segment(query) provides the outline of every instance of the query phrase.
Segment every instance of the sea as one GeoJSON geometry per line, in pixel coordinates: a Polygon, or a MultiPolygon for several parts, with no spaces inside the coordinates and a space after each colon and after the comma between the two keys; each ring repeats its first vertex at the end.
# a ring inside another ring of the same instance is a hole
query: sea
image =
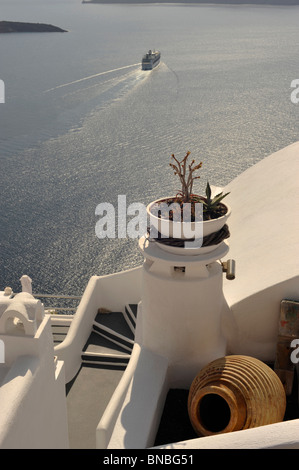
{"type": "Polygon", "coordinates": [[[222,188],[239,174],[260,160],[299,139],[299,105],[291,101],[292,82],[299,78],[299,6],[282,6],[143,3],[129,4],[89,4],[76,0],[0,0],[0,20],[4,20],[52,24],[68,31],[63,33],[13,33],[0,35],[0,79],[4,85],[5,102],[0,103],[0,291],[9,286],[16,292],[21,290],[20,277],[25,274],[31,277],[34,293],[81,295],[91,276],[112,274],[142,264],[142,256],[138,249],[138,239],[130,237],[98,238],[95,229],[98,219],[95,208],[106,202],[114,207],[117,221],[119,195],[125,196],[127,205],[138,203],[145,205],[156,198],[172,195],[179,190],[179,182],[169,166],[171,154],[181,159],[188,150],[196,161],[202,161],[201,177],[196,183],[196,192],[203,192],[207,181],[222,188]],[[152,71],[141,71],[141,57],[150,49],[161,50],[161,64],[152,71]]]}

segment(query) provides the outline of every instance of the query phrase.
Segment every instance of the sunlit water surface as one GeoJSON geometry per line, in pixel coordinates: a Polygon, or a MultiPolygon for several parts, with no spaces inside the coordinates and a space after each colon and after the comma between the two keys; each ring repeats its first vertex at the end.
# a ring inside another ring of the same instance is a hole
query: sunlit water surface
{"type": "Polygon", "coordinates": [[[113,204],[117,212],[118,195],[126,195],[128,205],[134,202],[146,204],[159,197],[171,195],[180,188],[168,165],[171,153],[183,157],[188,149],[196,159],[203,161],[202,175],[195,189],[202,193],[207,180],[221,187],[244,170],[271,153],[297,140],[299,107],[291,102],[291,82],[298,77],[299,40],[298,35],[299,7],[218,6],[206,5],[88,5],[72,0],[60,1],[2,0],[1,19],[50,23],[69,31],[65,33],[2,35],[0,41],[0,77],[5,83],[5,104],[0,104],[1,197],[0,201],[1,289],[8,285],[19,291],[21,274],[27,274],[32,278],[35,292],[81,294],[91,275],[102,275],[136,266],[143,261],[135,239],[100,239],[95,235],[96,206],[104,201],[113,204]],[[162,62],[153,72],[143,72],[140,67],[141,56],[151,47],[162,51],[162,62]]]}

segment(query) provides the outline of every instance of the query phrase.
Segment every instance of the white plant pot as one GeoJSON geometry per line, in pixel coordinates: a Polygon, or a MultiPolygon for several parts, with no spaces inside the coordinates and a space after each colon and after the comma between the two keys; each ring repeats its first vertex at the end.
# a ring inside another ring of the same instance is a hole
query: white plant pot
{"type": "Polygon", "coordinates": [[[206,236],[219,231],[226,223],[227,220],[231,213],[231,209],[227,204],[223,204],[228,208],[226,214],[216,219],[196,222],[184,222],[174,221],[156,216],[153,212],[153,207],[174,198],[171,197],[165,198],[158,199],[150,203],[147,207],[147,213],[149,217],[150,226],[153,227],[165,238],[178,238],[184,240],[191,238],[189,233],[200,233],[202,237],[206,236]]]}

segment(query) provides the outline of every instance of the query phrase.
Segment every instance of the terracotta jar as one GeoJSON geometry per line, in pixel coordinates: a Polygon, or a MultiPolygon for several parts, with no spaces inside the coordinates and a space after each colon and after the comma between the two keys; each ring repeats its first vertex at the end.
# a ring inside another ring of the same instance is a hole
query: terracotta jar
{"type": "Polygon", "coordinates": [[[188,402],[188,410],[191,423],[198,436],[205,436],[246,429],[283,421],[286,407],[286,395],[282,383],[274,371],[264,363],[252,357],[237,355],[232,355],[215,360],[202,369],[192,382],[189,393],[188,402]]]}

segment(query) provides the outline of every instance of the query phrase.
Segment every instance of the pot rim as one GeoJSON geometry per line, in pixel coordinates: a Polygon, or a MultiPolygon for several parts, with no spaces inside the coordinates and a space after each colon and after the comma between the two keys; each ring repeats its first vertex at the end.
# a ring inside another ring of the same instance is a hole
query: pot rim
{"type": "Polygon", "coordinates": [[[223,385],[217,385],[212,383],[206,385],[202,388],[196,390],[189,404],[189,415],[193,426],[195,430],[204,436],[220,434],[234,431],[238,423],[238,429],[242,429],[246,418],[244,414],[243,409],[239,410],[240,416],[238,414],[238,407],[237,398],[234,393],[230,388],[223,385]],[[230,418],[227,424],[223,429],[216,432],[208,429],[200,420],[200,408],[202,399],[209,395],[215,395],[222,398],[226,403],[230,410],[230,418]],[[241,426],[238,421],[241,420],[241,426]]]}
{"type": "MultiPolygon", "coordinates": [[[[166,201],[171,199],[175,199],[175,195],[170,197],[165,197],[157,199],[153,201],[147,205],[146,210],[149,216],[152,217],[157,220],[168,222],[172,222],[173,223],[174,222],[168,219],[158,217],[151,212],[151,208],[156,204],[160,202],[166,201]]],[[[200,223],[209,224],[211,225],[217,221],[220,221],[226,219],[230,216],[231,212],[231,208],[228,204],[224,203],[220,203],[223,205],[227,208],[227,212],[221,216],[217,218],[208,220],[200,221],[200,223]]],[[[175,221],[175,223],[181,223],[179,224],[190,223],[188,222],[183,222],[175,221]]],[[[199,223],[197,222],[190,222],[193,223],[199,223]]]]}

